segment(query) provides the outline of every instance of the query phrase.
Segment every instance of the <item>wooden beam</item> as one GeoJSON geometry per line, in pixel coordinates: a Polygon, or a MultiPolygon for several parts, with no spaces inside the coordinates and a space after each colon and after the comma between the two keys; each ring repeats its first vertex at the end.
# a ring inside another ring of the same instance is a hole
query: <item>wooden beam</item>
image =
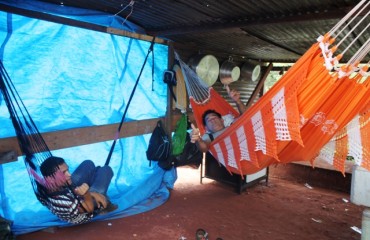
{"type": "MultiPolygon", "coordinates": [[[[295,164],[308,166],[316,168],[325,169],[334,171],[338,171],[339,170],[335,169],[333,165],[328,163],[327,161],[321,158],[316,158],[313,165],[310,161],[305,161],[291,162],[291,164],[295,164]]],[[[351,175],[354,164],[355,164],[354,161],[345,161],[344,165],[344,169],[345,173],[350,173],[351,175]]]]}
{"type": "MultiPolygon", "coordinates": [[[[77,27],[91,30],[106,33],[142,40],[147,41],[152,41],[153,36],[142,34],[135,33],[115,28],[102,26],[97,24],[86,22],[79,20],[71,19],[66,17],[54,15],[47,13],[30,10],[20,8],[4,4],[0,4],[0,10],[3,11],[28,17],[47,21],[77,27]]],[[[167,41],[158,37],[155,39],[155,43],[163,44],[167,44],[167,41]]]]}
{"type": "MultiPolygon", "coordinates": [[[[43,133],[42,135],[50,150],[54,150],[78,146],[107,141],[114,140],[119,124],[110,124],[108,125],[96,126],[81,128],[77,128],[65,130],[43,133]]],[[[147,134],[151,134],[158,120],[164,121],[166,118],[156,118],[154,119],[142,120],[123,123],[121,131],[119,134],[118,138],[123,138],[147,134]]],[[[10,137],[8,138],[0,138],[0,152],[4,155],[3,159],[0,154],[0,164],[5,162],[16,161],[16,157],[21,156],[22,154],[16,137],[10,137]],[[4,159],[4,162],[1,160],[4,159]]],[[[175,129],[177,121],[181,118],[181,113],[177,113],[173,115],[168,127],[172,131],[175,129]]]]}
{"type": "MultiPolygon", "coordinates": [[[[89,144],[107,141],[114,140],[119,124],[108,124],[110,125],[95,126],[82,128],[78,128],[58,131],[42,133],[44,139],[50,150],[54,150],[89,144]]],[[[165,118],[155,118],[157,119],[142,120],[138,121],[126,122],[122,125],[122,129],[119,134],[119,138],[123,138],[151,133],[156,125],[157,121],[165,118]]],[[[0,141],[0,152],[14,151],[17,156],[21,156],[22,153],[19,147],[17,137],[1,138],[0,141]]]]}
{"type": "Polygon", "coordinates": [[[237,28],[241,28],[250,26],[263,25],[270,25],[286,23],[293,22],[304,22],[316,20],[340,19],[346,15],[354,6],[349,6],[325,11],[316,13],[310,13],[308,10],[306,14],[300,14],[289,16],[270,18],[262,18],[242,21],[238,21],[230,22],[222,24],[209,24],[198,26],[181,26],[181,27],[163,30],[149,30],[146,32],[150,35],[165,37],[173,35],[180,35],[192,33],[211,32],[222,30],[237,28]]]}
{"type": "Polygon", "coordinates": [[[15,151],[13,150],[9,151],[0,153],[0,164],[8,163],[9,162],[16,161],[17,159],[17,155],[15,151]]]}
{"type": "Polygon", "coordinates": [[[252,104],[256,98],[257,96],[260,92],[264,84],[264,83],[268,76],[274,64],[270,63],[267,68],[262,78],[261,78],[253,92],[246,105],[247,108],[249,108],[252,104]]]}
{"type": "Polygon", "coordinates": [[[253,36],[263,41],[278,47],[280,48],[296,54],[299,56],[301,56],[305,53],[303,52],[298,52],[293,49],[288,47],[281,44],[276,43],[276,42],[269,39],[258,33],[255,33],[250,31],[242,30],[248,34],[248,35],[253,36]]]}
{"type": "MultiPolygon", "coordinates": [[[[172,116],[172,97],[168,83],[167,86],[167,104],[165,120],[165,128],[167,132],[170,132],[171,130],[172,116]]],[[[168,62],[167,69],[172,69],[175,59],[174,56],[174,52],[173,43],[170,43],[168,47],[168,62]]],[[[170,141],[172,140],[172,136],[170,135],[169,137],[170,141]]]]}

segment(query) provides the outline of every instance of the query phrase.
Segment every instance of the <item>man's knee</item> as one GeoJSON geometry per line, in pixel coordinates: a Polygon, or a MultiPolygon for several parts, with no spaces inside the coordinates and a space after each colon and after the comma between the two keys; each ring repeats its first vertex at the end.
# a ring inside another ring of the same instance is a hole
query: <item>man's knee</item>
{"type": "Polygon", "coordinates": [[[101,167],[100,171],[102,171],[102,174],[107,175],[105,176],[113,177],[113,171],[111,167],[109,166],[104,166],[102,167],[101,167]]]}
{"type": "Polygon", "coordinates": [[[82,172],[83,174],[87,174],[89,175],[94,174],[96,170],[94,169],[96,168],[94,162],[90,160],[84,160],[78,167],[75,172],[80,173],[82,172]]]}
{"type": "Polygon", "coordinates": [[[95,165],[93,161],[91,160],[85,160],[79,165],[83,166],[83,167],[88,169],[95,168],[95,165]]]}

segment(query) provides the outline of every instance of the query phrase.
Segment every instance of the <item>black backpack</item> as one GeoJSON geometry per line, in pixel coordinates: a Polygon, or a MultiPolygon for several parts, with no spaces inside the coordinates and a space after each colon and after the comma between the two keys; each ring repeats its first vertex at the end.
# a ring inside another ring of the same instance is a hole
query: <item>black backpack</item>
{"type": "Polygon", "coordinates": [[[176,167],[188,165],[194,165],[198,167],[201,163],[203,158],[203,152],[200,151],[196,145],[196,144],[191,142],[190,135],[188,132],[186,135],[186,142],[182,153],[179,155],[172,157],[174,158],[173,162],[176,167]]]}
{"type": "MultiPolygon", "coordinates": [[[[171,152],[171,144],[169,140],[168,136],[162,126],[162,124],[161,120],[159,120],[153,132],[149,142],[148,148],[146,152],[147,159],[150,161],[149,166],[151,166],[151,161],[158,161],[159,163],[163,162],[167,162],[170,156],[171,152]]],[[[161,164],[158,165],[161,166],[161,164]]]]}
{"type": "Polygon", "coordinates": [[[1,216],[0,217],[0,239],[5,240],[14,240],[15,238],[15,237],[11,230],[12,221],[6,219],[1,216]]]}
{"type": "Polygon", "coordinates": [[[168,159],[163,161],[159,161],[158,164],[162,169],[167,170],[171,169],[173,167],[178,167],[188,165],[192,165],[195,167],[199,167],[202,161],[203,157],[203,152],[201,152],[198,148],[195,143],[192,143],[190,137],[189,133],[186,133],[186,141],[185,145],[181,154],[177,155],[173,155],[171,154],[168,159]]]}

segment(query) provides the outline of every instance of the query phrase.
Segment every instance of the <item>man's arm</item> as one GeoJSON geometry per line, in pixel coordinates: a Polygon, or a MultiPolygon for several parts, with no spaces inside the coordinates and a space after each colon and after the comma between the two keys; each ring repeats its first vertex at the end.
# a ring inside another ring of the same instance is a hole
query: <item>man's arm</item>
{"type": "Polygon", "coordinates": [[[83,196],[83,200],[81,202],[82,208],[79,208],[79,211],[80,213],[85,212],[92,213],[94,210],[94,206],[93,199],[90,193],[88,192],[84,195],[83,196]]]}
{"type": "Polygon", "coordinates": [[[199,150],[203,152],[207,152],[209,149],[209,143],[206,142],[202,139],[200,137],[198,141],[196,141],[196,144],[199,150]]]}
{"type": "Polygon", "coordinates": [[[90,193],[88,184],[84,183],[82,185],[75,188],[74,190],[76,194],[83,197],[83,199],[81,202],[81,204],[83,208],[79,209],[80,212],[85,212],[91,213],[95,210],[94,201],[95,201],[99,208],[101,207],[105,208],[107,205],[107,201],[105,196],[99,193],[95,192],[91,192],[90,193]]]}
{"type": "Polygon", "coordinates": [[[235,102],[237,107],[240,114],[244,113],[246,110],[247,109],[245,104],[242,103],[240,99],[236,101],[235,102]]]}
{"type": "Polygon", "coordinates": [[[241,102],[240,97],[240,93],[234,89],[230,90],[229,86],[227,84],[226,89],[230,98],[235,102],[239,112],[241,114],[245,112],[247,108],[246,105],[241,102]]]}
{"type": "Polygon", "coordinates": [[[198,127],[197,129],[192,123],[191,125],[192,129],[191,136],[191,142],[196,144],[199,150],[203,152],[207,152],[209,149],[209,144],[211,143],[208,143],[201,138],[199,131],[198,127]]]}

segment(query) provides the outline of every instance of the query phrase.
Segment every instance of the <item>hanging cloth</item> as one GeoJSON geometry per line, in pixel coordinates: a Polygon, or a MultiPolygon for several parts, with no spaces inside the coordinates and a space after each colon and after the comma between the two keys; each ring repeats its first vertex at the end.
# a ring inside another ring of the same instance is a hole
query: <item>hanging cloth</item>
{"type": "Polygon", "coordinates": [[[176,126],[176,130],[175,128],[174,134],[172,138],[172,155],[176,156],[182,153],[186,142],[187,129],[188,125],[188,121],[187,116],[186,114],[182,114],[181,118],[177,121],[176,126]]]}

